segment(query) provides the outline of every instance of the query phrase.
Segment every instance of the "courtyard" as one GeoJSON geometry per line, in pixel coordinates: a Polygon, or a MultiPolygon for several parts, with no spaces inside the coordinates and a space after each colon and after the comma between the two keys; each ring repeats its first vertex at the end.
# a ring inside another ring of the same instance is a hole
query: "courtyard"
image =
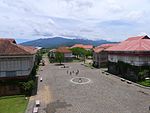
{"type": "Polygon", "coordinates": [[[65,65],[69,67],[68,68],[64,68],[60,66],[54,64],[50,64],[49,65],[48,60],[46,65],[42,67],[41,66],[38,74],[40,75],[38,76],[43,78],[43,82],[39,82],[38,85],[38,90],[37,95],[30,98],[30,101],[28,106],[27,113],[31,111],[34,105],[35,100],[38,99],[41,101],[41,105],[39,109],[39,113],[146,113],[150,112],[149,110],[150,102],[150,90],[148,89],[141,88],[132,84],[129,84],[125,82],[123,82],[115,77],[111,75],[107,75],[101,71],[103,70],[98,69],[92,69],[88,67],[85,67],[81,62],[73,63],[65,63],[65,65]],[[76,74],[77,70],[79,70],[79,74],[76,74]],[[80,81],[79,78],[83,78],[80,81]]]}

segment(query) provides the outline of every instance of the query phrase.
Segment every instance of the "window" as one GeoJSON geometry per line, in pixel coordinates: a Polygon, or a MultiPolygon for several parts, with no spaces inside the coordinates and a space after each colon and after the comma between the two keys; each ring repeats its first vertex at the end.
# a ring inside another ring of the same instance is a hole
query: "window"
{"type": "Polygon", "coordinates": [[[7,71],[6,73],[6,77],[12,77],[16,76],[16,71],[7,71]]]}

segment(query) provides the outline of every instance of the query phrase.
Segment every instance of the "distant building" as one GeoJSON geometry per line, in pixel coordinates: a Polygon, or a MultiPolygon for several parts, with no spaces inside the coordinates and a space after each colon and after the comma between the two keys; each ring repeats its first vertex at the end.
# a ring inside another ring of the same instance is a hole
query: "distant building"
{"type": "Polygon", "coordinates": [[[139,71],[141,71],[143,69],[149,69],[150,65],[150,38],[147,36],[138,36],[136,37],[131,37],[115,46],[111,47],[107,49],[108,53],[108,61],[109,59],[108,71],[112,73],[117,74],[122,77],[127,78],[133,81],[137,81],[139,79],[137,75],[138,75],[139,71]]]}
{"type": "Polygon", "coordinates": [[[103,44],[99,46],[98,46],[93,49],[93,66],[99,68],[106,67],[107,66],[108,58],[108,54],[106,50],[105,52],[106,49],[115,45],[117,44],[103,44]]]}
{"type": "Polygon", "coordinates": [[[52,58],[54,60],[56,56],[57,51],[58,53],[62,53],[64,56],[64,62],[66,62],[72,60],[74,56],[72,55],[72,51],[68,48],[70,47],[58,47],[60,48],[50,50],[49,52],[49,56],[51,60],[52,58]]]}
{"type": "Polygon", "coordinates": [[[55,57],[56,49],[51,49],[49,52],[49,58],[54,59],[55,57]]]}
{"type": "MultiPolygon", "coordinates": [[[[38,50],[32,47],[19,45],[18,45],[14,39],[0,39],[0,81],[9,80],[26,79],[27,79],[32,70],[32,69],[34,65],[35,59],[35,55],[37,51],[38,50]]],[[[4,87],[0,86],[0,95],[2,95],[6,93],[6,91],[7,87],[4,87]]],[[[10,94],[14,92],[9,92],[9,88],[7,91],[8,94],[10,94]]],[[[12,87],[14,87],[13,85],[12,87]]]]}
{"type": "Polygon", "coordinates": [[[93,45],[89,45],[79,44],[76,44],[70,48],[76,48],[77,47],[82,48],[86,50],[92,50],[93,49],[93,45]]]}
{"type": "Polygon", "coordinates": [[[43,48],[41,47],[37,47],[39,46],[35,47],[36,49],[41,50],[43,48]]]}

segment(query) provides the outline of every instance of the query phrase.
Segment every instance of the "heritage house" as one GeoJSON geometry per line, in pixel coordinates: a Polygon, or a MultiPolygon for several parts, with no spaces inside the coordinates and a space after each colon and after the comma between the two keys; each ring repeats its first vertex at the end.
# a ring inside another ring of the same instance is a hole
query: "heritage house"
{"type": "MultiPolygon", "coordinates": [[[[150,68],[150,38],[147,36],[138,36],[136,37],[131,37],[115,46],[111,47],[107,49],[108,53],[108,62],[109,60],[108,67],[108,71],[114,74],[116,74],[124,78],[126,78],[133,81],[137,81],[140,80],[139,72],[146,69],[149,70],[150,68]]],[[[149,76],[148,74],[147,76],[149,76]]]]}

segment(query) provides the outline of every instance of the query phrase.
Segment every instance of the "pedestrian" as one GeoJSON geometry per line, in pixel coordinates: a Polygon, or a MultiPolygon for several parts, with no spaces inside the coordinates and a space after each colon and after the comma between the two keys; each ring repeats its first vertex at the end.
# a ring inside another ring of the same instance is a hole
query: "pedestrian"
{"type": "Polygon", "coordinates": [[[81,83],[82,83],[82,78],[79,78],[78,82],[81,83]]]}
{"type": "Polygon", "coordinates": [[[67,73],[68,75],[68,71],[67,69],[67,73]]]}
{"type": "Polygon", "coordinates": [[[78,75],[77,71],[76,73],[76,77],[78,75]]]}

